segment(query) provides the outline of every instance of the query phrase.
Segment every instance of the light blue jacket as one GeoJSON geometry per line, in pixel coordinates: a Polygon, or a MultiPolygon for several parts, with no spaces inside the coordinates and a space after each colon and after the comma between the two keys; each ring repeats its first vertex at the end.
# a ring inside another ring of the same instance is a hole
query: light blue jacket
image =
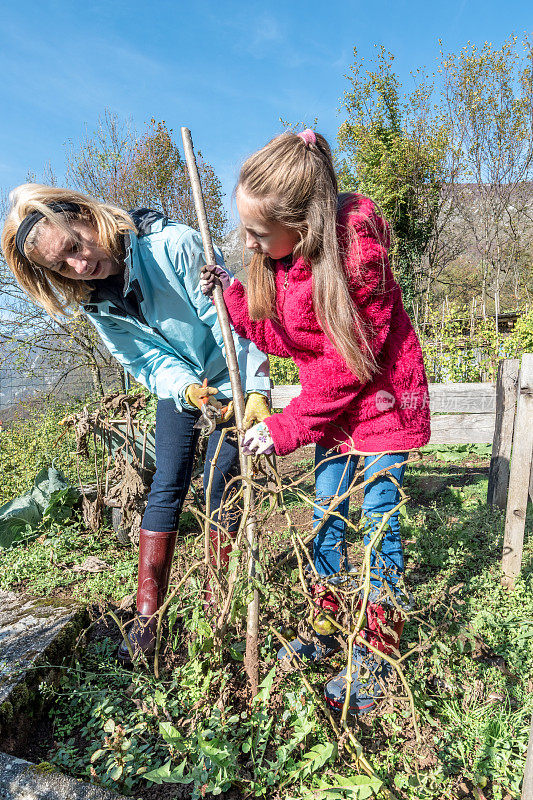
{"type": "MultiPolygon", "coordinates": [[[[169,221],[153,212],[149,223],[145,227],[146,233],[132,234],[125,237],[126,257],[124,296],[134,292],[146,324],[120,309],[111,300],[89,301],[82,307],[111,353],[133,377],[161,399],[173,398],[178,409],[190,408],[185,399],[185,390],[192,383],[202,383],[205,377],[209,385],[219,389],[219,397],[231,397],[230,380],[225,358],[223,340],[214,305],[199,289],[199,272],[205,262],[201,236],[186,225],[169,221]]],[[[243,390],[268,393],[270,386],[267,358],[255,345],[233,332],[243,390]]],[[[217,262],[223,263],[221,254],[217,251],[217,262]]]]}

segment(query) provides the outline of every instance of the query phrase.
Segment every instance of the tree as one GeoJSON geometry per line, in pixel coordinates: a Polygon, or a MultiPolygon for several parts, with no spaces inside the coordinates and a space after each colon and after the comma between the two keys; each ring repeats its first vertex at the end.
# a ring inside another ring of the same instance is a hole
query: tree
{"type": "MultiPolygon", "coordinates": [[[[172,138],[172,132],[163,121],[152,120],[143,134],[139,136],[130,123],[123,121],[107,110],[100,119],[97,130],[80,145],[71,144],[67,159],[67,173],[70,184],[80,190],[124,208],[147,207],[160,211],[169,217],[183,222],[194,228],[198,226],[187,170],[178,148],[172,138]]],[[[215,239],[220,239],[225,232],[226,216],[222,203],[223,194],[221,184],[214,171],[198,152],[197,159],[211,231],[215,239]]]]}
{"type": "Polygon", "coordinates": [[[520,41],[512,35],[498,48],[487,42],[480,49],[469,43],[458,53],[441,54],[441,70],[443,78],[443,110],[446,114],[451,146],[451,153],[456,162],[457,177],[460,182],[456,195],[454,224],[462,229],[470,260],[480,276],[482,309],[485,316],[490,302],[498,316],[503,292],[514,298],[516,306],[527,292],[527,282],[530,278],[533,226],[533,52],[530,38],[526,36],[520,41]]]}
{"type": "Polygon", "coordinates": [[[528,300],[533,244],[533,57],[530,37],[510,37],[498,48],[487,42],[480,49],[469,43],[457,53],[440,52],[432,82],[424,79],[421,69],[415,73],[415,89],[405,93],[393,69],[394,56],[381,48],[373,65],[367,71],[356,55],[349,79],[351,86],[342,99],[348,115],[338,132],[342,187],[355,189],[374,197],[391,223],[394,235],[392,261],[409,305],[423,289],[427,310],[431,296],[444,294],[460,300],[479,293],[483,314],[500,312],[502,302],[513,309],[528,300]]]}
{"type": "Polygon", "coordinates": [[[354,48],[354,62],[348,79],[352,87],[344,93],[343,104],[348,116],[341,125],[338,133],[341,188],[345,191],[356,190],[373,198],[378,204],[391,225],[394,237],[390,258],[409,306],[422,289],[422,260],[428,249],[435,230],[440,209],[443,185],[449,179],[447,158],[448,134],[446,123],[431,114],[430,103],[433,87],[427,84],[418,72],[416,88],[409,94],[402,96],[400,83],[392,68],[394,56],[380,47],[374,68],[366,71],[354,48]]]}

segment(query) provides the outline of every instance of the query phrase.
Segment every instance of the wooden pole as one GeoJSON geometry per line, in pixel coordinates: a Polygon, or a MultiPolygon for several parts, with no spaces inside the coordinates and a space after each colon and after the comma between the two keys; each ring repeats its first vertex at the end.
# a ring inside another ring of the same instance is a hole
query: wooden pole
{"type": "MultiPolygon", "coordinates": [[[[213,297],[223,337],[230,379],[236,424],[238,430],[242,431],[245,406],[235,347],[227,310],[224,301],[221,286],[215,286],[213,297]]],[[[211,264],[216,263],[211,234],[209,229],[200,178],[195,158],[191,134],[188,128],[182,126],[181,131],[185,157],[189,174],[198,221],[203,243],[206,263],[211,264]]],[[[247,623],[247,636],[245,666],[250,683],[252,698],[257,694],[259,661],[258,654],[259,604],[259,592],[254,588],[252,600],[248,606],[247,623]]],[[[258,556],[255,519],[249,513],[246,524],[246,536],[249,547],[248,575],[251,579],[255,575],[258,556]]],[[[251,459],[243,454],[239,438],[239,456],[241,473],[245,482],[244,491],[244,509],[250,509],[253,501],[251,483],[251,459]]]]}
{"type": "Polygon", "coordinates": [[[521,567],[526,513],[529,490],[533,444],[533,353],[525,353],[522,358],[517,411],[513,439],[513,448],[511,464],[502,563],[503,576],[502,581],[503,585],[512,589],[521,567]]]}
{"type": "MultiPolygon", "coordinates": [[[[242,427],[242,422],[244,415],[244,399],[234,342],[227,311],[223,298],[221,286],[216,285],[213,294],[213,298],[222,332],[230,378],[236,423],[238,428],[242,427]]],[[[216,261],[212,239],[208,224],[200,178],[195,159],[191,135],[187,128],[182,127],[181,131],[187,166],[190,178],[196,212],[203,244],[206,263],[215,265],[216,261]]]]}
{"type": "Polygon", "coordinates": [[[527,754],[521,796],[521,800],[531,800],[533,797],[533,716],[532,714],[527,754]]]}
{"type": "Polygon", "coordinates": [[[518,359],[504,359],[499,362],[496,389],[496,418],[489,474],[487,497],[487,504],[502,509],[506,508],[509,480],[510,463],[516,407],[517,389],[520,363],[518,359]]]}
{"type": "Polygon", "coordinates": [[[533,452],[532,454],[532,459],[530,475],[529,488],[529,498],[532,503],[533,503],[533,452]]]}

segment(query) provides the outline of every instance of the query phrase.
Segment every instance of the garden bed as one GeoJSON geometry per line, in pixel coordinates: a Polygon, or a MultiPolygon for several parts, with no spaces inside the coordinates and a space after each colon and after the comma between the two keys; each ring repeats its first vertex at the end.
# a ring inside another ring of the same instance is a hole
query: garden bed
{"type": "MultiPolygon", "coordinates": [[[[297,594],[294,564],[268,577],[268,591],[262,594],[260,644],[262,692],[251,708],[242,660],[245,639],[244,594],[219,652],[213,642],[211,621],[203,612],[200,575],[185,584],[170,607],[168,643],[159,660],[159,677],[155,679],[152,668],[129,672],[117,667],[114,654],[121,636],[109,610],[125,621],[131,613],[136,585],[136,553],[131,546],[121,545],[108,527],[89,534],[79,520],[64,526],[50,524],[35,540],[4,554],[0,587],[34,594],[78,599],[88,604],[93,616],[86,649],[78,652],[53,697],[50,724],[22,742],[0,742],[0,747],[21,757],[48,762],[68,773],[141,798],[201,797],[216,793],[230,797],[369,798],[377,787],[350,758],[345,737],[338,741],[320,707],[299,675],[275,671],[277,644],[269,625],[289,635],[305,605],[297,594]],[[73,571],[85,564],[89,555],[101,561],[98,572],[73,571]]],[[[500,587],[503,515],[485,506],[488,465],[487,448],[437,448],[413,455],[405,484],[412,499],[401,516],[406,556],[406,582],[415,597],[417,613],[406,622],[401,653],[414,650],[403,666],[414,700],[420,735],[417,742],[408,703],[397,679],[376,711],[351,724],[376,774],[397,797],[436,800],[470,795],[491,800],[518,799],[533,700],[533,646],[532,546],[528,537],[522,573],[513,594],[500,587]]],[[[171,582],[177,583],[194,557],[202,557],[203,542],[193,515],[183,514],[171,582]]],[[[275,511],[261,529],[261,549],[270,565],[289,544],[285,515],[275,511]]],[[[311,492],[311,451],[303,450],[279,462],[284,485],[301,477],[303,493],[311,492]]],[[[302,536],[311,530],[310,510],[296,491],[284,497],[293,522],[302,536]]],[[[343,653],[305,674],[320,697],[324,683],[343,665],[343,653]]],[[[350,558],[358,564],[362,551],[358,536],[350,535],[350,558]]],[[[355,492],[351,510],[357,519],[360,499],[355,492]]],[[[529,514],[526,534],[530,536],[533,520],[529,514]]]]}

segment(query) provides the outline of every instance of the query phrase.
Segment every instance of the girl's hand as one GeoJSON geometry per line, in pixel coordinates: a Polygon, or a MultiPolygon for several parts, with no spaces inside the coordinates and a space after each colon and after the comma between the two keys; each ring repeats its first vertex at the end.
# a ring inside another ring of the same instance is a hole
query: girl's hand
{"type": "Polygon", "coordinates": [[[202,292],[206,295],[211,295],[216,285],[220,285],[223,291],[231,285],[233,278],[221,266],[214,264],[216,265],[204,265],[200,274],[200,287],[202,292]]]}
{"type": "Polygon", "coordinates": [[[246,455],[259,455],[263,454],[268,455],[274,452],[274,444],[269,430],[264,422],[260,422],[259,424],[255,425],[244,434],[242,443],[243,453],[246,455]]]}
{"type": "Polygon", "coordinates": [[[271,414],[266,396],[258,392],[251,392],[246,401],[245,411],[243,421],[243,426],[244,430],[248,430],[255,423],[263,422],[262,421],[271,414]]]}

